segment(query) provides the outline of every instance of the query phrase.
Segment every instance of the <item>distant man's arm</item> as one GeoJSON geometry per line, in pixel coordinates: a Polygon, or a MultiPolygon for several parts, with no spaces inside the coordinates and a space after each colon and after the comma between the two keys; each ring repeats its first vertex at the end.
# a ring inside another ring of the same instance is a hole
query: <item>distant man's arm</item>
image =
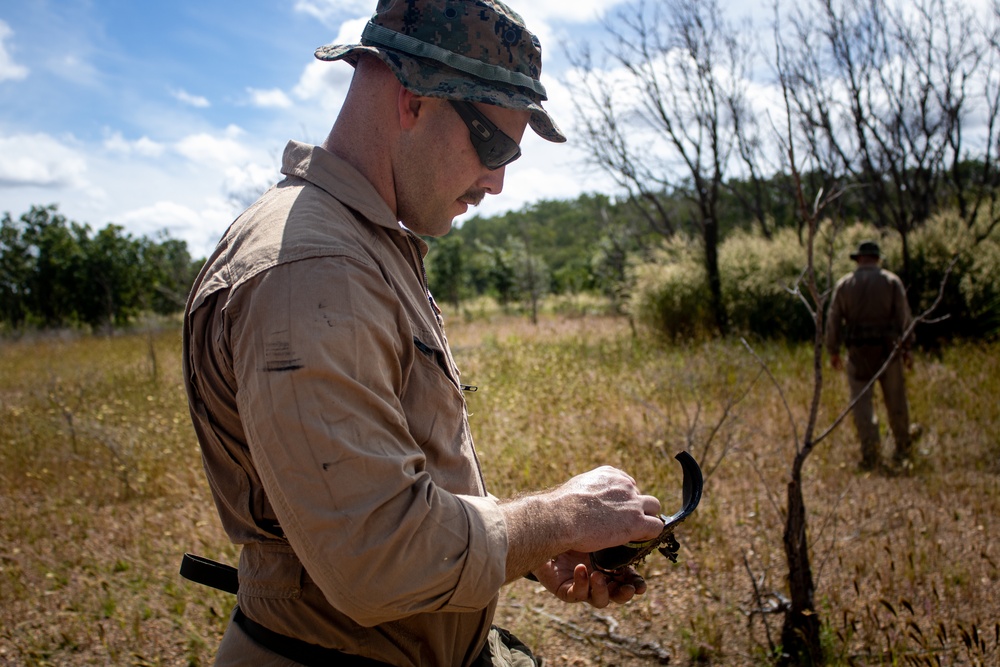
{"type": "Polygon", "coordinates": [[[825,336],[825,342],[830,358],[831,367],[838,371],[844,368],[840,353],[840,349],[842,342],[843,308],[841,291],[839,283],[833,293],[827,314],[825,336]]]}

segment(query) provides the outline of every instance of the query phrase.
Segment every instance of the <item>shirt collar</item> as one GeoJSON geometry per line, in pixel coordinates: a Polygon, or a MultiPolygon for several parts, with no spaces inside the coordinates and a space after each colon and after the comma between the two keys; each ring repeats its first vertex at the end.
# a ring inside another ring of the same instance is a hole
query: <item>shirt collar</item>
{"type": "Polygon", "coordinates": [[[284,150],[281,173],[285,175],[299,177],[324,190],[346,206],[352,209],[374,224],[393,229],[402,229],[395,215],[375,188],[365,177],[346,161],[318,146],[314,146],[295,141],[289,141],[284,150]]]}

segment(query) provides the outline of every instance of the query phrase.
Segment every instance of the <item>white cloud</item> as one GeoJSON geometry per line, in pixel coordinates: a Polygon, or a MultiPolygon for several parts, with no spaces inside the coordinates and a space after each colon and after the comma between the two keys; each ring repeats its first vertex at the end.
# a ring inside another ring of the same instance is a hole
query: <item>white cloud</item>
{"type": "MultiPolygon", "coordinates": [[[[525,19],[526,24],[532,32],[536,32],[536,24],[542,20],[557,20],[574,23],[593,21],[600,13],[627,0],[546,0],[542,2],[530,2],[526,0],[514,0],[507,4],[525,19]]],[[[327,23],[331,23],[348,14],[364,14],[366,18],[374,12],[376,3],[374,0],[297,0],[294,6],[295,11],[307,14],[327,23]]]]}
{"type": "Polygon", "coordinates": [[[314,17],[326,24],[334,24],[341,17],[347,14],[364,14],[369,17],[374,11],[376,3],[372,0],[296,0],[294,10],[314,17]]]}
{"type": "Polygon", "coordinates": [[[89,62],[80,55],[73,53],[65,53],[48,65],[49,71],[54,75],[70,82],[74,85],[96,85],[101,79],[100,72],[89,62]]]}
{"type": "Polygon", "coordinates": [[[247,165],[230,167],[226,169],[222,188],[227,200],[241,209],[247,207],[252,203],[280,177],[279,169],[258,164],[249,164],[247,165]]]}
{"type": "Polygon", "coordinates": [[[227,128],[222,136],[216,136],[206,133],[201,133],[190,135],[177,142],[175,148],[182,156],[198,164],[221,167],[225,167],[248,162],[250,157],[250,150],[237,139],[244,133],[239,127],[232,125],[227,128]]]}
{"type": "Polygon", "coordinates": [[[344,21],[340,24],[340,28],[336,37],[331,43],[338,44],[356,44],[360,43],[361,35],[369,20],[369,16],[364,16],[344,21]]]}
{"type": "Polygon", "coordinates": [[[343,62],[329,62],[314,60],[307,65],[303,71],[298,82],[293,89],[293,94],[302,101],[320,101],[325,106],[332,108],[339,108],[345,96],[354,72],[351,66],[343,62]]]}
{"type": "Polygon", "coordinates": [[[74,149],[63,144],[47,134],[39,133],[27,135],[16,135],[8,137],[0,137],[0,187],[33,186],[48,188],[76,186],[83,182],[87,166],[85,158],[74,149]]]}
{"type": "Polygon", "coordinates": [[[0,20],[0,81],[9,80],[20,80],[26,78],[29,71],[27,67],[18,64],[14,62],[12,56],[8,53],[4,44],[4,40],[8,37],[12,36],[13,32],[10,28],[4,21],[0,20]]]}
{"type": "Polygon", "coordinates": [[[247,91],[250,96],[252,106],[263,108],[288,108],[292,106],[292,102],[288,96],[280,89],[261,90],[248,87],[247,91]]]}
{"type": "MultiPolygon", "coordinates": [[[[324,109],[339,109],[345,97],[355,70],[347,63],[343,61],[330,62],[317,60],[312,60],[306,66],[292,92],[301,101],[318,101],[324,109]]],[[[341,44],[353,44],[359,42],[362,29],[367,22],[367,17],[343,22],[337,37],[330,43],[341,44]]]]}
{"type": "Polygon", "coordinates": [[[587,23],[595,20],[601,15],[627,0],[547,0],[543,2],[528,2],[512,3],[511,7],[522,16],[528,28],[536,34],[540,34],[539,24],[543,22],[557,21],[568,23],[587,23]]]}
{"type": "Polygon", "coordinates": [[[128,226],[141,234],[150,235],[161,229],[189,229],[196,226],[200,219],[199,213],[190,207],[171,201],[159,201],[150,205],[126,212],[117,217],[117,222],[128,226]]]}
{"type": "Polygon", "coordinates": [[[211,104],[208,99],[202,96],[193,95],[181,89],[171,91],[171,93],[175,98],[183,103],[196,108],[207,108],[211,106],[211,104]]]}
{"type": "Polygon", "coordinates": [[[162,230],[167,230],[171,237],[183,240],[187,243],[189,251],[193,257],[206,257],[234,217],[234,206],[220,198],[209,198],[200,202],[189,205],[167,200],[158,201],[150,205],[130,210],[115,217],[115,221],[124,226],[132,233],[148,237],[153,237],[162,230]]]}
{"type": "Polygon", "coordinates": [[[116,132],[106,138],[104,142],[104,146],[109,152],[126,155],[137,155],[145,157],[159,157],[165,152],[166,147],[162,144],[152,140],[145,136],[133,141],[129,141],[124,138],[120,132],[116,132]]]}

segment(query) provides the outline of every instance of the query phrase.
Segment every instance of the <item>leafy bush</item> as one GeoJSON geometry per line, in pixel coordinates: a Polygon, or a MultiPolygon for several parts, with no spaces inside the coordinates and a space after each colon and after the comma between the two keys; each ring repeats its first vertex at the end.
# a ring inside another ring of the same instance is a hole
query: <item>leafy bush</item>
{"type": "MultiPolygon", "coordinates": [[[[828,298],[833,283],[856,267],[849,256],[862,240],[877,240],[882,250],[884,266],[902,277],[914,315],[925,312],[935,300],[953,257],[957,257],[947,279],[941,304],[917,330],[918,343],[934,346],[941,339],[995,337],[1000,330],[1000,244],[996,233],[988,234],[985,220],[970,230],[955,214],[942,214],[932,218],[909,237],[910,265],[904,266],[902,244],[897,234],[860,222],[841,228],[828,221],[822,225],[815,245],[814,264],[818,290],[828,298]]],[[[796,290],[805,291],[801,280],[806,264],[806,252],[794,229],[780,229],[769,240],[752,231],[734,231],[719,246],[719,268],[724,302],[732,333],[769,339],[808,340],[815,334],[811,315],[796,290]]],[[[633,268],[637,279],[632,308],[640,322],[668,339],[699,337],[713,333],[702,253],[697,244],[674,241],[654,256],[654,261],[633,268]]],[[[804,294],[813,311],[817,306],[804,294]]]]}
{"type": "Polygon", "coordinates": [[[720,272],[724,300],[732,332],[769,338],[807,339],[812,336],[813,324],[810,314],[793,292],[802,276],[806,262],[804,252],[793,229],[778,230],[773,240],[768,240],[755,233],[741,231],[732,235],[720,246],[720,272]]]}
{"type": "Polygon", "coordinates": [[[656,254],[653,262],[645,263],[634,268],[636,288],[633,300],[633,313],[637,321],[672,340],[678,340],[702,338],[714,329],[709,292],[700,250],[692,244],[686,244],[678,241],[668,244],[656,254]]]}
{"type": "Polygon", "coordinates": [[[986,233],[984,220],[970,230],[955,214],[944,214],[933,218],[913,235],[911,269],[907,286],[911,296],[911,304],[916,302],[918,307],[927,308],[936,297],[951,258],[957,255],[956,263],[947,279],[942,302],[934,314],[935,318],[946,318],[925,326],[924,339],[979,338],[993,338],[1000,329],[1000,285],[996,282],[1000,271],[1000,244],[995,233],[978,242],[977,237],[986,233]]]}

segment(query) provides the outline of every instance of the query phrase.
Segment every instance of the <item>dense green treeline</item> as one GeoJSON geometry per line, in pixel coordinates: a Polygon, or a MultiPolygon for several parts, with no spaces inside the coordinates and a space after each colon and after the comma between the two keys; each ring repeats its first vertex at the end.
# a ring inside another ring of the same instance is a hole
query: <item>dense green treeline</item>
{"type": "MultiPolygon", "coordinates": [[[[458,309],[464,300],[488,295],[509,308],[530,312],[542,296],[590,292],[605,295],[608,311],[626,313],[655,333],[673,339],[705,338],[717,334],[703,258],[704,246],[695,235],[666,237],[652,230],[633,202],[617,202],[601,195],[585,195],[573,201],[544,201],[492,218],[473,217],[444,238],[428,240],[433,247],[426,260],[431,288],[436,297],[458,309]]],[[[956,210],[938,211],[908,237],[910,266],[904,280],[915,316],[933,305],[943,284],[943,296],[932,317],[917,330],[918,341],[930,346],[952,338],[994,338],[1000,331],[1000,242],[990,215],[971,227],[956,210]]],[[[806,253],[802,232],[796,225],[790,207],[775,206],[775,211],[789,211],[785,218],[773,218],[766,229],[746,222],[734,197],[724,209],[729,215],[722,223],[719,263],[723,307],[732,333],[768,339],[811,340],[814,330],[812,315],[800,296],[806,253]]],[[[838,278],[854,268],[848,254],[863,240],[874,239],[882,245],[885,267],[902,275],[903,251],[900,236],[863,218],[863,203],[855,197],[844,197],[834,214],[823,224],[816,256],[819,288],[827,293],[838,278]]],[[[664,197],[663,206],[684,206],[680,198],[664,197]]],[[[772,192],[780,192],[779,181],[772,192]]]]}
{"type": "Polygon", "coordinates": [[[15,220],[7,211],[0,220],[0,328],[17,330],[27,327],[57,328],[82,326],[99,329],[126,325],[141,313],[150,312],[167,315],[181,310],[200,263],[191,259],[185,242],[164,236],[158,239],[135,238],[113,223],[95,231],[88,225],[68,220],[52,205],[35,207],[15,220]]]}
{"type": "Polygon", "coordinates": [[[620,306],[627,262],[630,257],[642,256],[658,236],[641,225],[634,210],[603,195],[585,194],[574,200],[543,200],[519,210],[488,218],[473,217],[441,239],[427,239],[432,248],[427,260],[431,291],[441,300],[457,307],[461,300],[486,295],[506,306],[525,304],[549,294],[602,293],[611,298],[613,307],[620,306]]]}
{"type": "MultiPolygon", "coordinates": [[[[466,301],[489,296],[506,308],[533,315],[546,295],[600,294],[606,311],[626,315],[656,334],[678,340],[716,335],[700,240],[694,235],[667,238],[653,230],[634,203],[590,193],[573,200],[545,200],[499,216],[471,218],[444,237],[426,239],[432,248],[427,258],[428,280],[437,299],[459,310],[466,301]]],[[[86,327],[98,329],[128,325],[141,313],[179,313],[202,260],[190,258],[185,242],[164,236],[154,240],[132,237],[114,223],[95,232],[87,225],[68,220],[50,206],[33,208],[15,221],[8,212],[0,221],[0,327],[9,331],[29,327],[86,327]]],[[[915,314],[931,305],[944,281],[944,296],[932,323],[918,329],[918,339],[929,345],[945,339],[995,337],[1000,327],[1000,244],[988,218],[970,228],[958,213],[937,213],[910,237],[911,267],[905,281],[915,314]]],[[[811,315],[796,292],[806,261],[804,244],[792,214],[773,218],[766,229],[746,221],[735,198],[726,206],[719,260],[723,302],[732,333],[762,338],[811,339],[813,328],[811,315]]],[[[836,216],[824,223],[817,259],[819,287],[826,290],[853,266],[847,255],[864,238],[881,242],[887,268],[899,272],[903,262],[900,237],[863,219],[861,206],[845,197],[836,216]]],[[[663,196],[663,206],[683,207],[683,198],[663,196]]]]}

